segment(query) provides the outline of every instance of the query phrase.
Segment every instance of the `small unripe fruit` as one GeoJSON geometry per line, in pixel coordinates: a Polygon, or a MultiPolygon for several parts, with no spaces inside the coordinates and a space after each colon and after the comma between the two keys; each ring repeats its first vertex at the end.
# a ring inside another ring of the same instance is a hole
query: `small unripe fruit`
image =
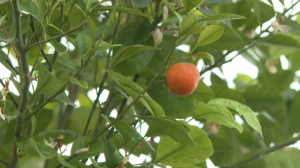
{"type": "Polygon", "coordinates": [[[170,92],[179,96],[187,96],[191,94],[196,88],[199,82],[200,78],[200,74],[196,66],[190,63],[179,63],[172,65],[167,72],[167,81],[170,92]]]}

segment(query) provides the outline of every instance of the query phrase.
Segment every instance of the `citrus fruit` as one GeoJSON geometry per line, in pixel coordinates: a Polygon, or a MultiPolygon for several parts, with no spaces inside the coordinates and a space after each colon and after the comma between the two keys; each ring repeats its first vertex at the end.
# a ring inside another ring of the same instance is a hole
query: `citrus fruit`
{"type": "Polygon", "coordinates": [[[200,74],[196,66],[190,63],[178,63],[173,65],[168,69],[167,74],[167,82],[170,92],[179,96],[187,96],[191,94],[196,88],[199,82],[200,78],[200,74]]]}

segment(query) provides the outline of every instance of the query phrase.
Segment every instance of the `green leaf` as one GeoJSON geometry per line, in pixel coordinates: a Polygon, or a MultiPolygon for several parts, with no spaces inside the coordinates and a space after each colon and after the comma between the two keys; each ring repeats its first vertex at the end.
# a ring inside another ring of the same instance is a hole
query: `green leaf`
{"type": "Polygon", "coordinates": [[[15,69],[10,59],[6,54],[6,53],[3,52],[3,50],[0,50],[0,63],[6,68],[12,72],[15,70],[15,69]]]}
{"type": "Polygon", "coordinates": [[[205,1],[203,0],[182,0],[182,2],[186,12],[190,12],[193,8],[198,7],[205,1]]]}
{"type": "Polygon", "coordinates": [[[177,19],[178,17],[179,22],[180,26],[183,20],[181,16],[181,15],[178,14],[173,8],[168,1],[169,0],[162,0],[162,1],[175,16],[176,14],[177,19]]]}
{"type": "Polygon", "coordinates": [[[105,138],[102,138],[102,140],[103,152],[105,156],[106,163],[106,167],[109,168],[113,168],[118,167],[119,163],[122,161],[123,157],[120,153],[116,146],[115,146],[111,143],[105,138]]]}
{"type": "Polygon", "coordinates": [[[132,5],[135,6],[140,7],[138,8],[143,8],[147,7],[151,5],[152,0],[141,0],[143,1],[139,0],[131,0],[132,5]]]}
{"type": "Polygon", "coordinates": [[[273,17],[275,16],[275,12],[273,8],[273,7],[270,6],[263,2],[259,0],[247,0],[249,5],[251,6],[254,11],[255,14],[260,25],[261,25],[265,22],[269,20],[273,17]]]}
{"type": "Polygon", "coordinates": [[[54,47],[56,51],[61,52],[63,52],[67,50],[66,46],[62,44],[59,42],[55,41],[51,41],[52,46],[54,47]]]}
{"type": "Polygon", "coordinates": [[[57,158],[62,165],[67,167],[70,168],[75,168],[75,167],[66,161],[65,160],[63,157],[58,155],[57,158]]]}
{"type": "Polygon", "coordinates": [[[228,13],[219,13],[221,14],[217,14],[208,16],[198,19],[198,21],[207,21],[222,20],[229,20],[242,19],[246,19],[246,17],[240,15],[228,13]]]}
{"type": "Polygon", "coordinates": [[[101,168],[95,160],[91,157],[92,158],[89,158],[92,163],[92,165],[96,168],[101,168]]]}
{"type": "Polygon", "coordinates": [[[210,76],[210,80],[213,85],[216,84],[227,85],[227,83],[225,79],[223,79],[214,73],[212,72],[210,76]]]}
{"type": "Polygon", "coordinates": [[[19,0],[19,4],[21,12],[22,11],[24,11],[30,14],[34,17],[41,23],[43,23],[43,19],[44,17],[43,13],[33,2],[26,0],[19,0]]]}
{"type": "Polygon", "coordinates": [[[143,51],[132,56],[128,59],[125,60],[121,62],[115,67],[117,71],[118,72],[122,74],[122,75],[129,76],[133,75],[142,71],[152,59],[155,53],[155,51],[153,50],[145,50],[147,51],[143,51]]]}
{"type": "Polygon", "coordinates": [[[181,144],[168,137],[161,137],[158,145],[157,152],[155,159],[155,162],[170,166],[179,167],[187,167],[192,166],[195,164],[203,162],[213,154],[213,150],[212,145],[210,140],[207,136],[206,133],[196,126],[190,126],[192,125],[189,126],[190,130],[190,135],[192,138],[195,144],[195,146],[181,144]]]}
{"type": "Polygon", "coordinates": [[[194,111],[194,107],[193,98],[192,96],[182,97],[175,95],[170,92],[168,87],[164,85],[158,85],[158,84],[151,87],[148,92],[151,97],[164,109],[166,116],[168,116],[176,118],[184,118],[184,119],[190,116],[194,111]]]}
{"type": "Polygon", "coordinates": [[[199,119],[200,118],[209,120],[214,121],[231,128],[236,128],[240,133],[243,131],[243,127],[235,121],[231,113],[226,107],[222,105],[214,106],[210,106],[202,102],[200,102],[197,107],[196,113],[194,114],[193,118],[199,119]]]}
{"type": "Polygon", "coordinates": [[[191,58],[195,57],[202,58],[206,58],[210,60],[211,61],[211,65],[214,65],[215,63],[214,57],[210,54],[208,53],[202,52],[198,52],[190,56],[183,57],[183,59],[189,58],[193,57],[191,58]]]}
{"type": "MultiPolygon", "coordinates": [[[[122,87],[131,97],[135,98],[139,96],[142,92],[144,89],[140,86],[131,80],[125,77],[120,74],[110,70],[108,70],[108,73],[113,80],[117,83],[122,86],[122,87]]],[[[157,103],[146,93],[138,100],[155,116],[162,116],[164,115],[164,111],[161,106],[157,103]]]]}
{"type": "MultiPolygon", "coordinates": [[[[137,10],[124,7],[118,6],[116,8],[117,13],[118,12],[127,13],[140,16],[145,17],[151,20],[152,20],[152,18],[144,13],[141,12],[137,10]]],[[[107,11],[105,10],[111,11],[113,10],[113,6],[100,6],[102,7],[98,7],[93,10],[100,11],[107,11]]]]}
{"type": "Polygon", "coordinates": [[[1,27],[4,20],[5,20],[6,14],[5,15],[1,17],[0,22],[1,27]]]}
{"type": "Polygon", "coordinates": [[[111,67],[113,67],[117,64],[125,60],[126,60],[132,56],[143,51],[150,50],[159,50],[158,48],[147,46],[138,45],[134,45],[134,46],[127,47],[123,47],[118,50],[114,57],[112,61],[112,63],[111,67]]]}
{"type": "Polygon", "coordinates": [[[56,151],[54,149],[47,145],[41,143],[35,142],[33,138],[30,138],[29,143],[30,148],[31,148],[39,153],[42,158],[46,159],[50,159],[56,157],[58,155],[56,151]]]}
{"type": "Polygon", "coordinates": [[[102,41],[102,44],[99,46],[93,47],[93,48],[89,50],[88,54],[91,54],[99,50],[106,50],[112,47],[118,47],[123,45],[121,44],[115,44],[111,45],[108,43],[102,41]]]}
{"type": "Polygon", "coordinates": [[[202,31],[201,27],[195,18],[190,16],[187,16],[187,17],[183,19],[180,29],[179,34],[179,36],[188,35],[196,34],[200,34],[202,31]]]}
{"type": "MultiPolygon", "coordinates": [[[[86,159],[97,155],[101,153],[102,149],[102,146],[100,142],[98,141],[94,142],[96,143],[91,144],[88,151],[77,154],[75,159],[74,159],[71,161],[86,159]]],[[[83,148],[89,147],[86,145],[90,143],[89,142],[93,140],[93,137],[85,136],[80,136],[82,137],[78,137],[73,143],[71,151],[71,155],[72,155],[77,151],[83,148]]]]}
{"type": "Polygon", "coordinates": [[[70,77],[70,81],[75,84],[85,89],[88,89],[88,83],[85,81],[78,81],[75,77],[71,76],[70,77]]]}
{"type": "Polygon", "coordinates": [[[251,39],[241,32],[224,24],[223,25],[224,31],[222,37],[213,43],[208,46],[212,48],[212,49],[223,50],[235,50],[241,48],[247,44],[251,42],[251,39]]]}
{"type": "Polygon", "coordinates": [[[147,121],[150,121],[156,127],[161,130],[167,135],[174,140],[182,144],[187,145],[195,145],[195,144],[190,136],[184,127],[179,122],[175,120],[171,120],[165,117],[145,117],[141,117],[147,121]]]}
{"type": "Polygon", "coordinates": [[[205,45],[212,43],[216,41],[223,35],[224,29],[222,26],[216,25],[209,25],[211,26],[207,26],[200,35],[198,39],[197,43],[194,49],[193,50],[197,47],[205,45]]]}
{"type": "Polygon", "coordinates": [[[296,132],[299,132],[300,130],[299,125],[300,117],[299,113],[300,101],[300,92],[297,92],[295,95],[293,100],[291,106],[289,117],[289,123],[288,121],[289,125],[288,130],[289,130],[288,132],[292,134],[296,132]]]}
{"type": "Polygon", "coordinates": [[[0,0],[0,4],[6,3],[8,0],[0,0]]]}
{"type": "MultiPolygon", "coordinates": [[[[33,135],[35,131],[36,127],[36,118],[37,117],[33,116],[31,118],[30,116],[31,123],[30,127],[30,131],[31,135],[33,135]]],[[[33,112],[31,108],[29,107],[27,107],[29,114],[31,114],[33,112]]]]}
{"type": "Polygon", "coordinates": [[[255,114],[249,107],[238,102],[232,100],[219,98],[216,98],[211,100],[207,103],[210,105],[214,105],[219,106],[217,105],[222,105],[228,108],[232,109],[236,111],[242,116],[244,116],[245,119],[248,124],[255,130],[260,133],[260,134],[263,138],[261,127],[259,122],[255,114]]]}
{"type": "Polygon", "coordinates": [[[213,90],[215,98],[224,98],[234,100],[239,102],[245,104],[246,102],[244,98],[240,93],[235,90],[228,88],[229,87],[223,84],[213,84],[210,88],[213,90]]]}
{"type": "MultiPolygon", "coordinates": [[[[51,122],[53,118],[53,113],[54,113],[52,109],[41,109],[41,110],[38,116],[37,117],[36,124],[36,128],[34,133],[37,134],[47,129],[48,126],[51,122]]],[[[35,118],[33,115],[32,118],[35,118]]]]}
{"type": "Polygon", "coordinates": [[[258,42],[260,43],[269,46],[280,47],[282,48],[295,49],[299,50],[300,49],[300,45],[299,41],[296,40],[290,36],[285,34],[278,33],[274,35],[264,39],[258,42]]]}
{"type": "Polygon", "coordinates": [[[199,102],[203,102],[206,103],[213,98],[214,98],[214,94],[213,90],[204,83],[203,80],[200,80],[197,87],[193,93],[191,94],[193,97],[196,104],[199,102]]]}
{"type": "Polygon", "coordinates": [[[280,90],[281,91],[287,91],[285,90],[289,89],[290,85],[294,80],[295,72],[290,70],[278,70],[278,72],[274,74],[272,74],[267,71],[266,71],[259,76],[259,82],[266,86],[272,86],[280,90]]]}
{"type": "Polygon", "coordinates": [[[76,41],[78,46],[78,48],[81,54],[84,55],[91,49],[92,45],[92,39],[88,36],[84,34],[81,34],[76,37],[76,41]]]}
{"type": "MultiPolygon", "coordinates": [[[[34,93],[34,95],[37,93],[49,95],[52,95],[60,90],[63,86],[63,84],[48,71],[42,64],[38,62],[37,66],[38,68],[38,74],[39,74],[37,87],[34,93]]],[[[68,98],[64,92],[63,92],[56,97],[56,98],[68,104],[73,104],[71,100],[68,98]]]]}
{"type": "MultiPolygon", "coordinates": [[[[134,137],[136,133],[135,129],[125,122],[120,120],[121,121],[119,121],[112,126],[121,134],[121,135],[126,145],[133,137],[134,137]]],[[[111,120],[115,120],[104,115],[101,116],[109,123],[113,121],[111,120]]]]}
{"type": "Polygon", "coordinates": [[[96,26],[94,22],[90,17],[88,20],[88,25],[92,36],[92,40],[94,43],[97,34],[97,30],[96,26]]]}

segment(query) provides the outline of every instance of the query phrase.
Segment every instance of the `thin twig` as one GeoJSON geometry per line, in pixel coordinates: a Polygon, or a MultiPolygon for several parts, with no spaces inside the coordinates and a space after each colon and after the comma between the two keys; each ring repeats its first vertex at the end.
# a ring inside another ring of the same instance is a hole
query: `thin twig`
{"type": "Polygon", "coordinates": [[[215,64],[208,67],[201,71],[200,74],[202,75],[206,72],[220,66],[222,66],[222,65],[232,61],[235,58],[241,54],[245,52],[249,49],[253,47],[256,44],[254,43],[251,44],[245,48],[240,50],[234,57],[229,60],[225,61],[222,60],[228,55],[224,55],[220,60],[216,61],[216,63],[215,64]]]}
{"type": "MultiPolygon", "coordinates": [[[[96,99],[95,99],[91,110],[86,124],[85,128],[83,132],[83,136],[86,135],[87,131],[96,107],[99,101],[100,95],[101,95],[103,90],[104,84],[105,83],[108,76],[108,72],[106,70],[105,73],[101,82],[100,81],[99,89],[97,93],[97,95],[96,99]]],[[[113,16],[114,14],[115,16],[115,12],[117,5],[118,7],[119,0],[116,0],[114,7],[112,11],[109,16],[109,18],[102,33],[101,37],[98,44],[101,45],[101,42],[105,34],[110,21],[112,20],[113,16]]],[[[111,47],[107,55],[107,59],[106,68],[108,71],[110,64],[110,56],[112,51],[112,47],[111,47]]],[[[112,44],[114,44],[114,42],[117,30],[119,23],[120,20],[118,18],[117,23],[116,28],[115,28],[113,40],[112,44]]],[[[119,17],[120,19],[120,14],[119,17]]]]}
{"type": "Polygon", "coordinates": [[[1,159],[0,158],[0,163],[2,163],[7,166],[8,166],[8,163],[1,159]]]}
{"type": "MultiPolygon", "coordinates": [[[[7,30],[5,26],[5,21],[3,21],[2,24],[5,35],[7,38],[7,39],[11,39],[10,38],[8,34],[7,30]]],[[[16,54],[19,59],[20,59],[20,55],[17,51],[15,47],[11,41],[10,44],[16,54]]],[[[0,20],[2,18],[1,14],[0,16],[0,20]]]]}
{"type": "Polygon", "coordinates": [[[79,26],[73,29],[71,29],[71,30],[61,34],[53,37],[46,40],[40,41],[31,45],[26,48],[27,51],[31,49],[31,48],[40,44],[42,44],[55,40],[70,34],[82,28],[87,22],[85,19],[79,26]]]}
{"type": "Polygon", "coordinates": [[[254,161],[267,155],[275,151],[285,147],[293,144],[300,140],[300,136],[298,135],[297,137],[290,139],[286,141],[273,146],[273,147],[265,149],[256,154],[253,155],[239,161],[238,162],[227,165],[222,166],[219,168],[236,168],[241,166],[247,163],[254,161]]]}
{"type": "MultiPolygon", "coordinates": [[[[167,59],[165,63],[164,67],[161,72],[156,75],[142,92],[126,107],[122,113],[120,113],[118,117],[109,124],[98,134],[85,146],[88,146],[96,142],[98,138],[102,136],[105,132],[117,122],[122,119],[129,109],[143,96],[156,80],[156,79],[162,75],[166,68],[166,67],[170,60],[173,52],[177,45],[178,40],[173,47],[170,51],[167,59]]],[[[67,162],[71,160],[77,156],[77,154],[73,154],[68,158],[66,160],[67,162]]],[[[58,168],[62,166],[62,163],[55,167],[58,168]]]]}

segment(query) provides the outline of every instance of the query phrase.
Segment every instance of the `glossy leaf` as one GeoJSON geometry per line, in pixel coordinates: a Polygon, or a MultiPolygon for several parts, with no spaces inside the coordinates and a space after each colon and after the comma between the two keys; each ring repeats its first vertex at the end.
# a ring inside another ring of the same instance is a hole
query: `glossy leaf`
{"type": "Polygon", "coordinates": [[[261,26],[264,22],[265,22],[269,20],[273,17],[274,17],[275,13],[274,8],[270,6],[263,2],[258,0],[247,0],[249,5],[251,6],[254,11],[255,15],[256,15],[257,19],[261,26]]]}
{"type": "Polygon", "coordinates": [[[101,168],[97,162],[92,158],[88,158],[91,160],[92,164],[95,168],[101,168]]]}
{"type": "Polygon", "coordinates": [[[0,24],[1,26],[4,20],[5,20],[6,14],[0,18],[0,24]]]}
{"type": "Polygon", "coordinates": [[[214,65],[215,63],[214,57],[210,54],[208,53],[202,52],[198,52],[190,56],[184,57],[184,59],[192,57],[193,59],[193,57],[202,58],[206,58],[210,60],[211,61],[211,65],[214,65]]]}
{"type": "Polygon", "coordinates": [[[158,48],[148,46],[136,45],[135,46],[125,47],[120,48],[115,55],[112,61],[112,63],[111,67],[113,67],[117,64],[125,60],[126,60],[136,54],[143,51],[150,50],[158,50],[158,48]]]}
{"type": "Polygon", "coordinates": [[[197,87],[193,93],[191,94],[194,98],[194,100],[196,103],[201,102],[207,103],[210,99],[214,98],[214,94],[213,90],[204,83],[203,80],[200,80],[197,87]]]}
{"type": "Polygon", "coordinates": [[[97,30],[96,26],[94,22],[90,17],[88,20],[88,25],[92,36],[92,40],[94,43],[97,34],[97,30]]]}
{"type": "Polygon", "coordinates": [[[187,16],[189,17],[184,18],[181,25],[179,33],[179,36],[188,35],[196,34],[200,34],[202,31],[201,27],[195,18],[191,16],[187,16]]]}
{"type": "MultiPolygon", "coordinates": [[[[38,68],[39,75],[37,87],[34,94],[39,93],[41,94],[52,95],[60,90],[63,86],[63,84],[56,78],[40,63],[37,64],[38,68]]],[[[62,101],[69,104],[73,104],[71,100],[67,97],[65,93],[64,92],[60,94],[57,98],[62,101]]]]}
{"type": "Polygon", "coordinates": [[[102,41],[101,45],[94,47],[89,50],[88,54],[91,54],[99,50],[106,50],[112,47],[116,47],[123,46],[121,44],[117,44],[111,45],[108,43],[102,41]]]}
{"type": "MultiPolygon", "coordinates": [[[[121,85],[124,90],[132,97],[135,98],[139,96],[142,93],[143,89],[142,87],[135,83],[131,80],[113,71],[108,70],[108,72],[111,78],[120,85],[121,85]]],[[[146,93],[138,100],[155,116],[162,116],[164,115],[164,111],[161,106],[157,103],[146,93]]]]}
{"type": "Polygon", "coordinates": [[[243,33],[235,29],[223,24],[222,26],[224,29],[223,35],[218,40],[208,46],[214,49],[221,50],[235,50],[243,47],[251,42],[251,39],[248,37],[243,33]]]}
{"type": "Polygon", "coordinates": [[[78,35],[76,38],[76,42],[78,46],[78,48],[81,54],[84,55],[91,49],[92,45],[92,40],[89,36],[82,34],[78,35]]]}
{"type": "Polygon", "coordinates": [[[223,34],[224,28],[222,26],[216,25],[209,25],[211,26],[207,26],[200,35],[197,42],[196,47],[197,47],[209,44],[214,42],[218,40],[223,34]]]}
{"type": "Polygon", "coordinates": [[[79,81],[75,78],[72,76],[71,75],[70,80],[71,82],[83,88],[87,89],[88,87],[88,85],[86,81],[79,81]]]}
{"type": "MultiPolygon", "coordinates": [[[[125,144],[129,142],[135,135],[136,133],[135,129],[125,122],[121,120],[119,121],[112,126],[121,134],[121,135],[125,143],[125,144]]],[[[114,120],[114,119],[108,117],[104,115],[102,115],[102,116],[106,121],[110,123],[110,122],[114,120]]]]}
{"type": "Polygon", "coordinates": [[[171,93],[166,85],[155,85],[150,88],[148,92],[151,97],[164,109],[166,116],[168,116],[176,118],[185,118],[190,117],[194,110],[193,96],[181,97],[180,97],[171,93]]]}
{"type": "Polygon", "coordinates": [[[152,0],[144,0],[142,1],[138,0],[131,0],[132,5],[135,6],[142,8],[143,8],[147,7],[151,5],[152,0]]]}
{"type": "Polygon", "coordinates": [[[152,123],[161,130],[167,135],[174,140],[182,144],[187,145],[195,145],[192,138],[190,136],[184,127],[177,121],[173,121],[167,118],[161,117],[143,117],[143,119],[152,123]]]}
{"type": "Polygon", "coordinates": [[[66,46],[62,44],[61,43],[56,41],[52,41],[51,43],[55,49],[55,50],[59,52],[63,52],[67,50],[66,46]]]}
{"type": "Polygon", "coordinates": [[[200,118],[209,120],[220,123],[221,124],[231,128],[236,128],[240,133],[243,131],[243,127],[238,123],[235,121],[230,111],[224,106],[223,105],[213,106],[208,105],[201,102],[200,102],[197,107],[196,113],[194,114],[193,118],[197,118],[196,119],[200,118]]]}
{"type": "Polygon", "coordinates": [[[240,15],[228,13],[219,13],[221,14],[217,14],[208,16],[198,19],[198,21],[207,21],[222,20],[229,20],[242,19],[246,19],[246,17],[240,15]]]}
{"type": "Polygon", "coordinates": [[[259,132],[262,137],[263,137],[262,132],[262,130],[259,122],[255,114],[249,107],[238,102],[232,100],[219,98],[216,98],[211,100],[207,103],[210,105],[214,105],[219,106],[217,105],[222,105],[228,108],[232,109],[236,111],[242,116],[244,116],[245,119],[248,124],[254,129],[258,132],[259,132]]]}
{"type": "Polygon", "coordinates": [[[40,154],[41,157],[45,159],[50,159],[56,157],[58,155],[56,151],[54,149],[47,145],[41,143],[35,142],[33,138],[30,138],[29,143],[30,148],[31,148],[40,154]]]}
{"type": "Polygon", "coordinates": [[[30,14],[34,17],[41,23],[43,23],[43,17],[44,17],[43,13],[33,2],[25,0],[20,0],[19,2],[20,10],[24,11],[30,14]]]}
{"type": "Polygon", "coordinates": [[[63,157],[58,155],[57,158],[62,165],[67,167],[70,168],[75,168],[72,164],[68,163],[63,157]]]}
{"type": "Polygon", "coordinates": [[[279,33],[275,35],[265,39],[261,40],[260,43],[270,46],[279,47],[291,49],[300,49],[300,45],[299,41],[298,41],[293,38],[289,36],[284,34],[279,34],[279,33]]]}
{"type": "MultiPolygon", "coordinates": [[[[97,141],[97,142],[94,143],[90,145],[89,150],[85,152],[80,153],[76,156],[75,160],[87,159],[87,158],[95,156],[101,153],[102,147],[101,143],[97,141]]],[[[83,137],[78,137],[73,143],[71,151],[71,154],[73,154],[77,151],[83,148],[86,148],[88,143],[93,139],[93,137],[85,136],[81,136],[83,137]]]]}
{"type": "Polygon", "coordinates": [[[205,132],[204,132],[199,128],[195,126],[189,126],[190,130],[190,135],[195,143],[195,146],[181,144],[168,137],[161,137],[158,145],[157,152],[155,159],[155,162],[157,162],[165,165],[177,167],[187,167],[192,166],[195,164],[200,163],[204,161],[212,155],[213,151],[212,145],[211,142],[207,136],[205,132]]]}
{"type": "Polygon", "coordinates": [[[0,50],[0,62],[4,67],[13,72],[15,70],[16,70],[13,65],[11,61],[7,55],[2,51],[4,50],[0,50]]]}
{"type": "Polygon", "coordinates": [[[289,125],[288,129],[289,127],[289,132],[292,133],[299,132],[300,128],[299,127],[299,121],[300,117],[298,109],[299,109],[300,103],[299,104],[300,100],[300,92],[298,92],[296,93],[291,105],[291,108],[289,116],[289,125]]]}
{"type": "Polygon", "coordinates": [[[119,151],[116,146],[115,146],[109,142],[106,138],[102,138],[102,140],[103,152],[105,156],[106,164],[107,167],[112,167],[110,168],[116,167],[118,166],[121,161],[122,161],[123,157],[119,152],[119,151]]]}
{"type": "MultiPolygon", "coordinates": [[[[151,19],[151,17],[150,17],[144,13],[141,12],[137,10],[129,8],[118,6],[117,8],[116,6],[116,11],[120,12],[127,13],[140,16],[145,17],[149,19],[151,19]]],[[[98,7],[93,10],[101,11],[105,11],[106,10],[111,11],[113,10],[113,6],[100,6],[102,7],[98,7]]]]}
{"type": "Polygon", "coordinates": [[[205,1],[203,0],[182,0],[182,3],[186,11],[186,12],[190,12],[193,8],[201,6],[199,5],[205,1]]]}

